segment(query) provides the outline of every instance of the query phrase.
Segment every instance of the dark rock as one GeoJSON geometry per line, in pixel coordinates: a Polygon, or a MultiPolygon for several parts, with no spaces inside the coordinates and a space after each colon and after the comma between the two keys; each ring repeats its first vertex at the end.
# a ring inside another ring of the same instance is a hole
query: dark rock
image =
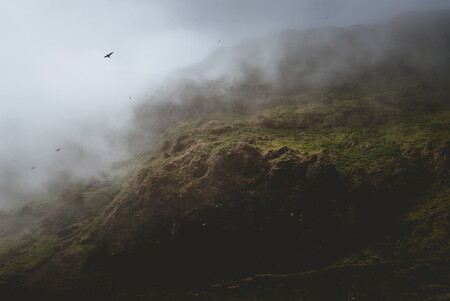
{"type": "Polygon", "coordinates": [[[188,167],[190,171],[190,172],[193,176],[198,178],[201,177],[206,174],[206,173],[208,169],[208,161],[207,163],[208,156],[204,155],[202,156],[197,156],[190,160],[189,163],[188,167]]]}
{"type": "Polygon", "coordinates": [[[187,142],[186,140],[187,136],[181,136],[177,138],[172,148],[172,151],[173,153],[177,153],[185,149],[189,144],[188,140],[187,142]]]}
{"type": "Polygon", "coordinates": [[[284,146],[277,150],[272,150],[268,151],[267,155],[265,156],[269,159],[275,159],[286,153],[290,151],[292,152],[288,147],[284,146]]]}
{"type": "Polygon", "coordinates": [[[227,179],[246,177],[254,177],[263,171],[266,166],[266,163],[259,150],[253,146],[246,144],[242,144],[237,147],[229,150],[223,150],[219,152],[210,164],[210,174],[216,178],[227,179]]]}
{"type": "Polygon", "coordinates": [[[11,299],[12,293],[12,287],[8,282],[4,282],[0,281],[0,300],[9,300],[10,297],[11,299]]]}
{"type": "Polygon", "coordinates": [[[308,168],[307,175],[306,173],[307,180],[310,186],[323,192],[326,191],[332,191],[338,188],[341,184],[341,180],[338,172],[335,166],[331,164],[323,163],[316,163],[308,168]]]}

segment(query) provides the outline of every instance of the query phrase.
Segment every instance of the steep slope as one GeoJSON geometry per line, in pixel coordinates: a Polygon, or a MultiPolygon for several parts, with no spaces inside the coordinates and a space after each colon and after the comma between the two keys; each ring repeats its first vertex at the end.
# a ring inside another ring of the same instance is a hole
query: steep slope
{"type": "MultiPolygon", "coordinates": [[[[120,289],[130,292],[150,286],[182,288],[257,273],[289,273],[314,269],[338,263],[375,263],[393,260],[424,259],[430,257],[448,257],[448,231],[449,105],[440,99],[405,109],[398,97],[355,90],[347,93],[318,91],[276,99],[272,105],[251,114],[217,114],[179,123],[170,129],[154,151],[135,160],[136,168],[130,177],[118,177],[118,182],[89,183],[62,192],[60,201],[46,207],[44,217],[37,220],[34,232],[25,234],[2,254],[2,274],[9,282],[23,272],[22,285],[56,288],[71,287],[77,282],[84,287],[97,287],[101,292],[112,291],[120,282],[120,289]]],[[[32,210],[27,206],[16,214],[32,210]]]]}
{"type": "Polygon", "coordinates": [[[366,246],[383,242],[385,254],[378,254],[379,258],[364,258],[372,262],[390,259],[407,259],[425,256],[448,256],[446,212],[448,208],[445,195],[448,182],[448,109],[404,112],[386,99],[381,103],[373,99],[347,99],[346,95],[323,93],[317,98],[308,94],[308,99],[290,100],[288,105],[278,106],[248,115],[217,115],[184,123],[170,130],[148,167],[138,172],[128,194],[118,201],[105,220],[107,253],[117,257],[142,254],[136,266],[131,266],[130,271],[137,273],[139,265],[146,261],[155,270],[162,269],[158,276],[188,273],[208,278],[232,273],[255,271],[284,271],[312,268],[328,265],[366,246]],[[434,221],[427,229],[415,229],[416,224],[421,228],[431,214],[434,221]],[[415,208],[423,197],[436,204],[427,203],[415,208]],[[437,211],[424,213],[425,206],[433,206],[437,211]],[[169,254],[165,262],[160,254],[169,254]],[[412,227],[413,233],[405,238],[412,227]]]}
{"type": "MultiPolygon", "coordinates": [[[[232,96],[220,98],[204,93],[183,102],[170,102],[152,107],[151,115],[138,115],[140,121],[165,112],[175,114],[155,132],[166,130],[154,147],[132,160],[118,164],[104,175],[57,189],[17,211],[0,214],[0,296],[20,300],[40,298],[102,300],[200,300],[240,298],[269,300],[290,299],[322,300],[333,297],[340,298],[442,300],[448,297],[450,284],[444,276],[448,271],[449,245],[450,89],[447,65],[441,65],[431,77],[429,71],[397,70],[398,65],[382,61],[387,71],[400,72],[402,80],[383,85],[371,79],[364,84],[328,86],[324,89],[287,89],[274,85],[270,93],[229,87],[232,96]]],[[[440,53],[449,46],[446,39],[435,53],[440,53]]],[[[145,128],[155,120],[138,123],[145,128]]],[[[375,72],[374,80],[385,73],[375,72]]]]}
{"type": "MultiPolygon", "coordinates": [[[[437,88],[447,90],[450,82],[449,62],[450,42],[450,10],[431,13],[411,14],[395,18],[382,24],[337,28],[331,27],[311,29],[303,31],[287,30],[261,37],[247,40],[231,47],[220,48],[203,61],[197,64],[175,72],[172,79],[152,97],[152,101],[140,105],[136,111],[135,123],[130,134],[130,140],[139,152],[148,151],[149,142],[154,142],[174,122],[216,112],[241,112],[245,109],[250,111],[263,98],[271,96],[299,94],[315,89],[367,89],[390,90],[406,93],[409,86],[420,84],[424,90],[437,88]]],[[[416,98],[421,99],[425,91],[413,90],[419,95],[410,95],[410,102],[416,98]]]]}

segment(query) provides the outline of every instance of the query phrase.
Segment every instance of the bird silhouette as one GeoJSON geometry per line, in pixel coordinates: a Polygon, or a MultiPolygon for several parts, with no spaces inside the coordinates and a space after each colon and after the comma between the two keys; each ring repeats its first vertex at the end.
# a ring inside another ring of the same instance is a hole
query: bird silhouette
{"type": "Polygon", "coordinates": [[[129,96],[129,99],[132,100],[131,96],[129,96]]]}
{"type": "Polygon", "coordinates": [[[31,167],[32,170],[36,169],[38,167],[31,167]]]}
{"type": "Polygon", "coordinates": [[[56,150],[58,153],[61,149],[61,146],[60,148],[57,148],[56,150]]]}
{"type": "Polygon", "coordinates": [[[110,58],[110,56],[114,53],[112,52],[104,56],[104,58],[110,58]]]}

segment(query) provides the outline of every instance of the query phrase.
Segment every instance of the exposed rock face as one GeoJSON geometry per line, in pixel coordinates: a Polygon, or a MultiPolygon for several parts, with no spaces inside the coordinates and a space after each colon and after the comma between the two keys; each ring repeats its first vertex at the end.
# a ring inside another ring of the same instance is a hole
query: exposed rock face
{"type": "Polygon", "coordinates": [[[244,179],[251,180],[257,177],[267,169],[268,162],[264,161],[263,157],[258,149],[248,144],[242,144],[231,150],[223,150],[210,160],[209,175],[216,181],[232,182],[244,180],[244,179]]]}
{"type": "Polygon", "coordinates": [[[157,275],[171,271],[184,275],[194,266],[209,276],[235,267],[243,271],[254,266],[276,269],[281,267],[304,268],[327,264],[363,244],[368,233],[373,237],[382,236],[396,218],[405,208],[402,201],[410,192],[403,190],[416,181],[426,181],[421,175],[409,172],[418,166],[399,166],[391,176],[383,177],[363,171],[356,175],[361,180],[350,183],[328,160],[333,153],[325,151],[318,155],[297,152],[285,147],[264,154],[256,147],[243,143],[210,156],[197,154],[192,149],[168,170],[178,170],[176,181],[169,175],[150,169],[142,170],[131,185],[129,192],[116,202],[107,215],[104,224],[106,250],[109,255],[121,261],[127,261],[130,266],[122,269],[133,269],[140,265],[158,271],[157,275]],[[376,220],[384,220],[381,227],[375,226],[381,224],[376,220]],[[387,180],[393,185],[384,185],[387,180]]]}
{"type": "MultiPolygon", "coordinates": [[[[174,282],[193,285],[262,272],[298,272],[330,265],[392,235],[403,236],[414,226],[425,242],[423,249],[427,249],[426,230],[444,233],[431,243],[441,246],[445,238],[444,207],[439,209],[439,223],[432,222],[421,216],[410,218],[415,223],[425,221],[419,228],[403,219],[416,205],[416,198],[423,192],[428,193],[435,182],[444,181],[449,168],[449,143],[444,139],[434,139],[411,147],[409,137],[400,136],[399,146],[383,129],[392,129],[384,124],[368,128],[366,122],[378,124],[378,114],[363,113],[352,116],[365,124],[351,124],[351,118],[346,120],[346,106],[339,111],[330,110],[323,122],[309,123],[320,115],[300,113],[292,115],[286,123],[274,113],[274,123],[269,128],[265,122],[254,124],[256,114],[248,118],[195,120],[170,129],[159,146],[141,158],[133,171],[121,183],[94,180],[59,191],[46,203],[29,204],[14,214],[0,214],[0,238],[20,232],[28,242],[0,255],[0,267],[10,268],[9,263],[12,258],[15,264],[28,263],[18,268],[26,270],[20,284],[29,287],[43,287],[55,291],[63,287],[102,287],[101,295],[118,286],[133,288],[136,284],[164,286],[174,282]],[[344,123],[346,128],[327,127],[336,120],[344,123]],[[36,258],[30,258],[29,254],[37,254],[36,258]]],[[[318,105],[321,110],[340,103],[336,101],[318,105]]],[[[431,208],[426,208],[419,214],[435,214],[434,203],[431,208]]],[[[403,130],[410,130],[412,125],[408,122],[403,130]]],[[[305,104],[299,103],[298,107],[301,112],[305,104]]],[[[444,254],[445,249],[440,247],[438,254],[444,254]]]]}
{"type": "MultiPolygon", "coordinates": [[[[294,51],[285,58],[276,59],[279,66],[274,86],[250,76],[226,89],[220,82],[209,87],[182,88],[175,98],[186,99],[172,102],[170,93],[162,96],[163,103],[144,105],[138,109],[135,131],[130,138],[144,154],[119,165],[101,180],[84,183],[53,193],[45,202],[31,203],[14,213],[0,213],[0,282],[0,299],[17,288],[34,288],[22,296],[32,296],[43,287],[55,295],[65,292],[75,300],[116,300],[120,295],[125,300],[149,300],[150,287],[186,290],[194,300],[211,300],[210,296],[193,290],[194,286],[206,286],[232,279],[248,279],[228,285],[218,285],[219,297],[266,299],[266,288],[274,300],[281,300],[287,287],[292,300],[362,299],[369,298],[400,300],[413,296],[419,300],[447,297],[449,284],[441,281],[448,270],[448,260],[440,258],[418,264],[415,259],[448,256],[448,209],[450,154],[448,135],[449,97],[448,70],[442,62],[448,62],[448,31],[444,28],[449,16],[431,27],[420,26],[411,31],[407,41],[392,37],[403,50],[378,63],[367,59],[371,28],[330,29],[337,34],[330,45],[315,44],[303,55],[303,34],[286,34],[282,40],[294,44],[294,51]],[[253,281],[251,275],[278,272],[294,276],[277,283],[282,277],[259,277],[262,281],[253,281]],[[413,54],[430,70],[414,71],[414,61],[400,53],[413,54]],[[350,264],[371,262],[372,266],[321,267],[334,265],[338,261],[350,264]],[[259,292],[253,296],[251,287],[234,296],[230,291],[240,291],[248,281],[259,292]],[[350,47],[352,37],[368,51],[359,52],[350,47]],[[346,62],[363,63],[359,72],[353,73],[346,62]],[[148,150],[148,142],[162,134],[162,139],[156,147],[148,150]],[[435,43],[426,38],[425,31],[436,32],[435,43]],[[444,60],[428,60],[440,52],[445,53],[444,60]],[[348,56],[335,49],[350,49],[356,56],[348,56]],[[375,295],[387,287],[391,289],[387,295],[375,295]],[[407,281],[408,293],[398,293],[407,281]],[[330,89],[316,90],[321,82],[330,89]],[[421,280],[412,283],[410,277],[421,280]]],[[[163,293],[152,300],[170,300],[163,293]]],[[[314,30],[305,34],[316,40],[314,30]]]]}

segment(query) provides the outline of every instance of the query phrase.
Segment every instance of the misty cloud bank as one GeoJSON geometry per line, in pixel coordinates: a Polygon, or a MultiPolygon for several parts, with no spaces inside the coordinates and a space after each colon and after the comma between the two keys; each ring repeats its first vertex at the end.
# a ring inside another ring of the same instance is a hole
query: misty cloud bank
{"type": "Polygon", "coordinates": [[[388,89],[394,87],[402,87],[406,90],[419,85],[429,85],[437,89],[448,89],[450,85],[449,69],[450,63],[450,10],[426,14],[422,13],[413,13],[393,18],[379,25],[357,25],[345,28],[329,27],[301,31],[285,30],[255,39],[248,39],[234,46],[217,50],[201,63],[177,71],[166,86],[152,96],[148,102],[139,105],[134,114],[133,127],[128,139],[133,152],[145,151],[173,122],[202,116],[219,111],[243,113],[262,101],[270,101],[271,96],[294,94],[316,89],[388,89]]]}
{"type": "Polygon", "coordinates": [[[62,6],[52,1],[8,4],[0,17],[10,22],[0,30],[1,35],[14,46],[0,50],[6,72],[0,74],[0,79],[6,84],[1,94],[0,136],[3,142],[0,146],[0,209],[17,207],[50,187],[93,175],[109,167],[111,163],[148,150],[174,121],[202,116],[216,111],[239,112],[255,103],[255,99],[269,98],[273,95],[296,93],[310,89],[373,85],[388,85],[401,80],[410,81],[417,76],[422,80],[444,80],[437,71],[448,65],[449,31],[448,13],[413,15],[395,18],[380,25],[360,25],[344,28],[351,24],[378,22],[398,13],[414,9],[428,10],[447,5],[442,1],[392,1],[380,4],[363,4],[359,1],[287,1],[282,5],[275,1],[212,2],[199,0],[168,3],[132,1],[131,5],[116,1],[93,4],[83,1],[62,6]],[[102,56],[111,50],[115,52],[110,60],[105,61],[102,56]],[[166,79],[167,71],[187,64],[191,67],[174,70],[166,79]]]}

